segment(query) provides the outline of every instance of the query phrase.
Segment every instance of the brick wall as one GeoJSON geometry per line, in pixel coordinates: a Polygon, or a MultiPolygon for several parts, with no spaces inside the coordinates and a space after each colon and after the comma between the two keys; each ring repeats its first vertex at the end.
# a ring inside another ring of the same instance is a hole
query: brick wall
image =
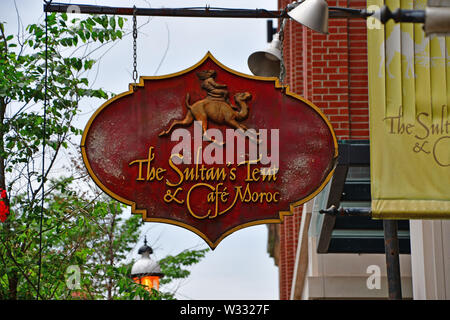
{"type": "MultiPolygon", "coordinates": [[[[286,81],[292,91],[311,101],[321,109],[332,123],[336,135],[339,140],[348,139],[369,139],[368,106],[367,51],[366,22],[362,19],[329,19],[329,35],[324,35],[313,31],[291,20],[286,23],[283,51],[287,74],[286,81]]],[[[292,282],[301,216],[301,207],[296,209],[293,215],[285,218],[284,223],[279,226],[279,276],[280,300],[289,299],[292,282]]],[[[366,7],[366,1],[356,0],[329,0],[327,5],[345,7],[362,8],[366,7]]],[[[281,10],[292,1],[288,0],[278,0],[278,5],[281,10]]]]}
{"type": "Polygon", "coordinates": [[[294,209],[294,215],[285,217],[284,222],[279,225],[280,238],[278,268],[279,266],[279,279],[280,299],[285,300],[289,299],[294,269],[295,259],[301,216],[301,207],[294,209]]]}
{"type": "MultiPolygon", "coordinates": [[[[369,129],[368,86],[367,47],[367,29],[365,20],[359,19],[352,19],[348,21],[350,33],[349,36],[349,76],[350,98],[350,139],[369,139],[369,129]]],[[[366,1],[357,0],[349,1],[352,7],[363,8],[366,6],[366,1]]]]}

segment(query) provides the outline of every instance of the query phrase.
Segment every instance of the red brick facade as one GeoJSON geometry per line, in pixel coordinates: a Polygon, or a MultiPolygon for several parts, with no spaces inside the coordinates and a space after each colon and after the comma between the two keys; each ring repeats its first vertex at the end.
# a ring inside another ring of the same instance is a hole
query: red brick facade
{"type": "Polygon", "coordinates": [[[278,261],[279,275],[279,279],[280,299],[285,300],[289,299],[295,263],[296,252],[301,218],[301,207],[294,209],[294,215],[286,217],[283,223],[279,225],[279,242],[280,240],[279,249],[278,261]]]}
{"type": "MultiPolygon", "coordinates": [[[[287,72],[286,81],[292,91],[311,101],[321,109],[332,123],[336,135],[339,140],[350,139],[369,139],[367,56],[367,32],[365,19],[329,19],[329,35],[324,35],[306,28],[291,20],[287,21],[284,36],[283,54],[287,72]]],[[[293,216],[287,217],[283,224],[279,225],[279,252],[278,256],[280,299],[289,299],[292,282],[301,216],[301,208],[297,208],[293,216]]],[[[334,6],[360,8],[366,7],[366,1],[356,0],[328,0],[328,6],[334,6]]],[[[284,9],[291,0],[278,0],[279,9],[284,9]]]]}

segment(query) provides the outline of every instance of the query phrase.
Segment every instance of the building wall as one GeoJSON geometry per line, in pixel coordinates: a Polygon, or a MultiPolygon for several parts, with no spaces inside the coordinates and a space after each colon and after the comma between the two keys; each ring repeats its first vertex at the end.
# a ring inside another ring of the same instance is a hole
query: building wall
{"type": "MultiPolygon", "coordinates": [[[[366,22],[362,19],[329,19],[329,35],[324,35],[313,31],[289,19],[284,31],[283,54],[287,72],[285,82],[290,86],[290,90],[311,101],[321,109],[331,122],[338,139],[369,139],[368,106],[367,45],[366,22]]],[[[295,262],[302,208],[300,207],[277,228],[279,235],[279,257],[278,261],[280,282],[280,299],[289,299],[295,262]]],[[[327,5],[332,6],[360,8],[366,7],[366,1],[356,0],[329,0],[327,5]]],[[[278,0],[279,9],[285,8],[292,0],[278,0]]]]}
{"type": "Polygon", "coordinates": [[[448,240],[450,239],[450,220],[410,220],[411,250],[412,279],[413,281],[413,295],[415,300],[450,300],[450,245],[448,240]]]}
{"type": "MultiPolygon", "coordinates": [[[[375,254],[329,253],[321,254],[317,253],[318,237],[316,220],[320,214],[314,210],[316,198],[304,204],[303,208],[299,247],[296,257],[296,266],[294,270],[293,285],[289,299],[301,299],[305,300],[320,299],[388,299],[388,286],[385,254],[375,254]],[[311,223],[303,223],[310,219],[311,223]]],[[[405,300],[413,297],[411,269],[411,256],[407,254],[400,254],[400,265],[402,296],[405,300]]]]}
{"type": "Polygon", "coordinates": [[[280,300],[288,300],[290,293],[292,284],[292,280],[294,272],[296,255],[301,217],[301,208],[296,208],[293,215],[286,217],[283,223],[279,225],[280,240],[279,251],[279,259],[278,263],[279,271],[279,280],[280,300]]]}

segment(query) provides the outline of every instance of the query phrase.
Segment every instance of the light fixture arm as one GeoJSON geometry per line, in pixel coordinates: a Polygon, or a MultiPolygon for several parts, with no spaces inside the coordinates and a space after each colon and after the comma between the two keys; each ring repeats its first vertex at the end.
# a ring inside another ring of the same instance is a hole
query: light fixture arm
{"type": "MultiPolygon", "coordinates": [[[[288,4],[284,10],[248,9],[236,9],[208,7],[174,8],[139,8],[113,7],[96,5],[56,3],[44,3],[44,12],[52,12],[67,13],[76,6],[78,14],[93,14],[150,16],[183,17],[220,18],[261,18],[265,19],[276,18],[288,18],[288,12],[304,2],[304,0],[288,4]]],[[[335,7],[329,7],[329,18],[357,18],[366,17],[365,9],[355,9],[335,7]]]]}
{"type": "Polygon", "coordinates": [[[374,14],[374,12],[373,11],[369,11],[365,9],[346,8],[344,7],[329,7],[329,17],[332,18],[362,18],[366,19],[374,14]]]}
{"type": "MultiPolygon", "coordinates": [[[[374,13],[373,11],[369,11],[365,9],[359,9],[342,7],[330,6],[329,5],[328,10],[329,18],[363,18],[365,19],[373,15],[374,13]]],[[[292,2],[286,6],[285,11],[286,12],[290,11],[294,9],[299,5],[305,1],[306,0],[301,1],[292,2]]]]}
{"type": "Polygon", "coordinates": [[[392,12],[387,6],[383,6],[380,11],[379,16],[379,20],[384,24],[391,19],[397,23],[401,22],[420,23],[425,23],[426,10],[410,10],[402,9],[398,8],[392,12]]]}

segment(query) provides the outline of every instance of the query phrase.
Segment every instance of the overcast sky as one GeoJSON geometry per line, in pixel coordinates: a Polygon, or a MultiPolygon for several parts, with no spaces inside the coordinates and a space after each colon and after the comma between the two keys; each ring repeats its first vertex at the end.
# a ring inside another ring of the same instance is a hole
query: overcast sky
{"type": "MultiPolygon", "coordinates": [[[[159,17],[155,18],[139,17],[138,25],[146,24],[139,30],[138,45],[138,73],[143,76],[162,75],[181,71],[195,64],[209,51],[223,64],[235,70],[250,74],[247,64],[247,58],[252,52],[266,47],[266,19],[241,19],[181,18],[159,17]]],[[[223,240],[215,250],[209,253],[204,260],[192,268],[192,273],[189,279],[180,283],[176,295],[178,299],[278,299],[278,270],[267,252],[267,226],[261,225],[239,230],[223,240]]],[[[128,83],[132,82],[132,38],[128,36],[117,42],[102,58],[101,63],[91,73],[89,77],[96,87],[101,87],[111,92],[120,93],[128,90],[128,83]]],[[[155,223],[146,223],[144,230],[155,251],[153,258],[160,259],[169,254],[176,254],[187,248],[204,248],[207,244],[199,237],[190,231],[172,225],[155,223]]],[[[247,1],[225,0],[195,1],[191,0],[165,1],[126,0],[62,1],[58,2],[128,7],[135,5],[139,7],[206,7],[247,8],[251,9],[260,8],[276,10],[277,0],[255,0],[247,1]]],[[[43,21],[43,0],[15,0],[23,25],[43,21]]],[[[14,0],[0,0],[0,20],[8,23],[6,29],[8,34],[17,33],[17,17],[14,0]]],[[[77,123],[78,128],[83,128],[92,114],[101,104],[97,101],[86,101],[81,105],[83,112],[77,123]]],[[[138,258],[137,252],[138,244],[129,258],[138,258]]],[[[131,28],[131,17],[127,22],[126,29],[131,28]]]]}

